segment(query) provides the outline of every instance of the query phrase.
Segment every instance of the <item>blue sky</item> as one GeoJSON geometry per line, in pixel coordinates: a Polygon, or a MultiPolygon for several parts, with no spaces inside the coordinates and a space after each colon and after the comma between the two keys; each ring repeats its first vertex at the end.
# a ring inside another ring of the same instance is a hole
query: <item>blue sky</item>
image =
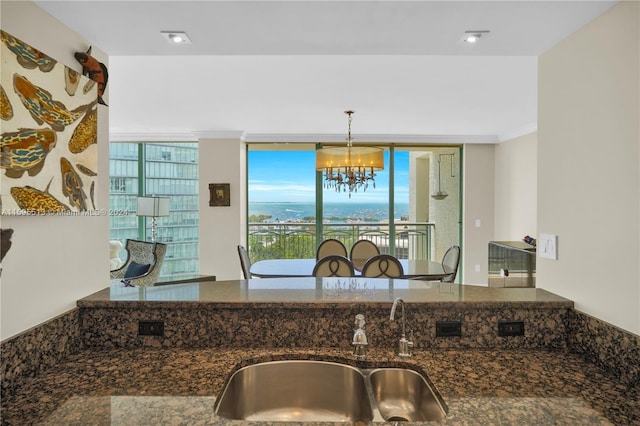
{"type": "MultiPolygon", "coordinates": [[[[249,202],[315,202],[315,151],[249,151],[248,177],[249,181],[249,202]]],[[[389,176],[388,166],[382,171],[377,173],[375,190],[370,184],[366,192],[354,193],[350,200],[347,193],[338,193],[333,189],[323,189],[323,198],[325,202],[348,202],[352,200],[360,202],[375,202],[384,203],[388,202],[389,176]]],[[[396,169],[395,174],[395,196],[396,202],[408,202],[409,181],[408,170],[409,152],[395,151],[395,158],[396,169]]],[[[388,165],[388,150],[385,154],[385,165],[388,165]]]]}

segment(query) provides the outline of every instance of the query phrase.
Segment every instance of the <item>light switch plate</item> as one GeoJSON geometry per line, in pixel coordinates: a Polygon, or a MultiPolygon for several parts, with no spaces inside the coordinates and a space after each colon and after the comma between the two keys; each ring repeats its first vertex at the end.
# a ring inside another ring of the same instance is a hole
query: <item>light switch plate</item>
{"type": "Polygon", "coordinates": [[[557,260],[557,235],[553,234],[548,234],[540,233],[537,243],[537,252],[540,257],[553,260],[557,260]]]}

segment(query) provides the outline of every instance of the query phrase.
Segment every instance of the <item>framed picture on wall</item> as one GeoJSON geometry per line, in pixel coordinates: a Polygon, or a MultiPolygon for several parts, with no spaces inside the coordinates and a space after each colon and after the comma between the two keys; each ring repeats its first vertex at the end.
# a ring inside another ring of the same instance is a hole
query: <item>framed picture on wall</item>
{"type": "Polygon", "coordinates": [[[209,206],[230,206],[230,184],[226,183],[220,184],[213,183],[209,185],[210,197],[209,206]]]}

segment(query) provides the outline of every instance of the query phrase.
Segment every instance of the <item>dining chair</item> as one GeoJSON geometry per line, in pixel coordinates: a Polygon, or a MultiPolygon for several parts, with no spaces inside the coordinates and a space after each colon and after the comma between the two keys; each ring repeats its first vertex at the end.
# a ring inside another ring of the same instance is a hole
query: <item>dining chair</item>
{"type": "Polygon", "coordinates": [[[126,279],[131,286],[153,286],[158,282],[163,261],[166,253],[167,247],[164,243],[140,241],[138,240],[126,239],[125,247],[127,254],[127,259],[123,266],[110,272],[111,279],[126,279]]]}
{"type": "Polygon", "coordinates": [[[404,270],[399,260],[393,256],[386,254],[378,254],[367,260],[362,269],[361,275],[364,277],[376,277],[399,278],[404,276],[404,270]]]}
{"type": "Polygon", "coordinates": [[[316,260],[320,260],[324,257],[331,255],[337,255],[342,256],[346,258],[348,255],[347,249],[342,242],[336,239],[327,239],[322,241],[318,247],[316,253],[316,260]]]}
{"type": "Polygon", "coordinates": [[[344,256],[336,255],[328,255],[318,260],[313,270],[313,276],[318,277],[351,277],[355,275],[354,267],[350,260],[344,256]]]}
{"type": "Polygon", "coordinates": [[[243,245],[237,245],[237,249],[244,278],[244,279],[248,279],[252,278],[250,270],[251,266],[251,262],[248,253],[246,249],[243,245]]]}
{"type": "Polygon", "coordinates": [[[456,277],[459,265],[460,253],[460,246],[454,245],[449,248],[445,253],[442,260],[442,266],[445,271],[453,271],[448,275],[440,280],[442,282],[454,282],[456,277]]]}
{"type": "Polygon", "coordinates": [[[355,242],[351,248],[349,257],[354,266],[354,270],[361,271],[366,261],[376,255],[380,254],[380,251],[376,244],[371,241],[366,239],[362,239],[355,242]]]}

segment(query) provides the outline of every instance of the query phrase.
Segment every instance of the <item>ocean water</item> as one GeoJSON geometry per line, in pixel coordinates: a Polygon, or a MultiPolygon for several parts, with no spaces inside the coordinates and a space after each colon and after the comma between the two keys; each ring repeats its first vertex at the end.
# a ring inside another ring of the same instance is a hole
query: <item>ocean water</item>
{"type": "MultiPolygon", "coordinates": [[[[363,222],[378,222],[382,220],[387,220],[389,216],[387,204],[381,203],[353,203],[349,202],[329,203],[324,203],[324,218],[334,222],[354,221],[363,222]]],[[[275,202],[249,202],[249,216],[254,215],[270,215],[269,222],[287,222],[308,221],[304,218],[316,217],[315,203],[275,202]]],[[[408,203],[399,203],[395,205],[394,218],[400,219],[403,216],[408,216],[409,208],[408,203]]]]}

